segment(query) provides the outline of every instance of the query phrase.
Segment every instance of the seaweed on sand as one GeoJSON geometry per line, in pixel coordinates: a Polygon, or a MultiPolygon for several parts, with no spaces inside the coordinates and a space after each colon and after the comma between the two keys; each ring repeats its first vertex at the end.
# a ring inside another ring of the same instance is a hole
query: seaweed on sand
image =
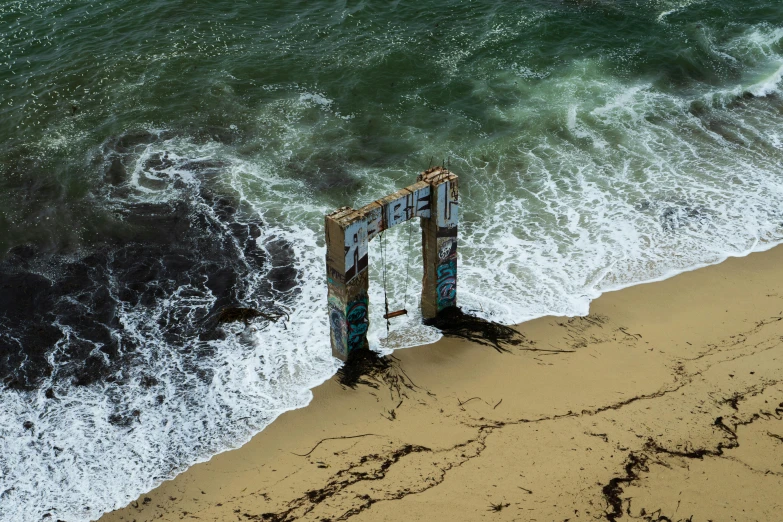
{"type": "Polygon", "coordinates": [[[509,352],[503,345],[510,345],[517,346],[523,343],[525,339],[519,332],[510,327],[464,313],[460,307],[450,307],[439,312],[436,318],[428,320],[424,323],[440,329],[445,336],[458,337],[486,346],[490,346],[499,352],[509,352]]]}
{"type": "Polygon", "coordinates": [[[407,375],[399,364],[399,359],[391,355],[383,356],[369,349],[358,349],[350,352],[347,360],[337,373],[338,382],[344,386],[354,388],[361,384],[377,389],[382,385],[388,387],[392,396],[400,397],[405,396],[405,389],[411,390],[418,388],[407,375]]]}
{"type": "Polygon", "coordinates": [[[350,352],[346,362],[337,372],[338,381],[344,386],[354,388],[359,384],[367,384],[377,387],[376,383],[370,384],[367,379],[376,379],[389,371],[392,365],[392,358],[379,355],[378,353],[369,349],[358,349],[350,352]]]}

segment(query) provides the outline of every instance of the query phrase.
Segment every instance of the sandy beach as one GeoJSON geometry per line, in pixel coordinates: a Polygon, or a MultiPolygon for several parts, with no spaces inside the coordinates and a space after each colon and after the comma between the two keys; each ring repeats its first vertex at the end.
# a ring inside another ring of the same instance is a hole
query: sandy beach
{"type": "Polygon", "coordinates": [[[521,343],[505,346],[506,352],[448,336],[436,344],[395,352],[390,367],[353,389],[342,386],[335,377],[317,388],[310,406],[284,414],[242,448],[215,456],[146,494],[125,508],[102,516],[102,522],[167,520],[366,521],[386,520],[505,521],[643,520],[648,521],[781,521],[783,494],[783,246],[655,282],[608,293],[593,302],[588,317],[546,317],[515,326],[521,343]]]}

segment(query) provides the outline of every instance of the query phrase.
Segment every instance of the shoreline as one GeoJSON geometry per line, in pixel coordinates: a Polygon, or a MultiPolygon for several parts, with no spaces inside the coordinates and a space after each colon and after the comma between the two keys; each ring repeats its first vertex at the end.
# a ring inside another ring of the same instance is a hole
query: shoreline
{"type": "Polygon", "coordinates": [[[103,515],[102,521],[206,519],[211,520],[308,520],[429,518],[435,520],[474,520],[482,516],[613,520],[630,511],[637,519],[660,509],[659,515],[724,519],[737,515],[766,520],[781,504],[768,496],[783,498],[783,442],[775,449],[776,438],[754,430],[763,422],[769,425],[768,433],[783,435],[777,404],[783,402],[783,388],[774,377],[783,371],[783,323],[770,318],[783,316],[783,248],[772,247],[656,281],[605,292],[591,303],[588,317],[542,317],[514,326],[526,340],[506,353],[447,337],[433,344],[394,352],[393,365],[375,379],[352,390],[341,387],[334,377],[314,389],[312,402],[305,408],[287,411],[245,445],[195,465],[120,510],[103,515]],[[722,497],[736,495],[744,481],[767,493],[756,502],[736,502],[744,511],[733,512],[719,496],[705,503],[703,491],[671,492],[695,477],[681,469],[694,468],[697,453],[709,487],[719,486],[722,497]],[[728,461],[725,452],[741,453],[742,478],[732,485],[728,461]],[[755,434],[752,445],[768,449],[760,455],[738,441],[748,433],[755,434]],[[713,367],[728,368],[732,377],[714,375],[713,367]],[[671,399],[679,393],[686,397],[681,404],[671,399]],[[754,369],[739,373],[752,360],[754,369]]]}

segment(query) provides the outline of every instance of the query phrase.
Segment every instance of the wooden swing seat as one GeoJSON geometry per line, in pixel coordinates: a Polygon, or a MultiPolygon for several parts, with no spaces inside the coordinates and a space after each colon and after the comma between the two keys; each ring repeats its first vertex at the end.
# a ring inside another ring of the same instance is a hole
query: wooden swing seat
{"type": "Polygon", "coordinates": [[[386,314],[384,314],[383,318],[389,320],[387,319],[394,318],[400,316],[407,315],[408,311],[405,309],[401,309],[401,310],[390,312],[386,314]]]}

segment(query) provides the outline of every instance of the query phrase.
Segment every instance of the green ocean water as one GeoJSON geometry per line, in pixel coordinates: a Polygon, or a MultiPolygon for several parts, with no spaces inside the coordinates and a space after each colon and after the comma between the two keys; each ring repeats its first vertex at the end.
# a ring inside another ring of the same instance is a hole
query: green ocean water
{"type": "MultiPolygon", "coordinates": [[[[516,182],[515,174],[531,170],[524,154],[542,143],[589,155],[595,140],[568,126],[567,106],[575,105],[581,114],[610,102],[623,91],[643,84],[649,94],[705,104],[706,113],[732,99],[713,100],[724,90],[741,89],[776,72],[780,47],[777,23],[783,15],[780,2],[695,2],[545,1],[513,3],[451,2],[432,4],[393,2],[376,5],[364,3],[95,2],[5,2],[0,8],[0,84],[3,220],[0,251],[28,240],[80,243],[86,233],[76,206],[99,180],[84,158],[108,137],[139,127],[166,128],[188,138],[227,141],[239,156],[276,158],[287,175],[307,179],[321,170],[371,171],[380,175],[421,170],[434,158],[454,157],[454,167],[468,176],[479,170],[516,182]],[[52,211],[52,201],[59,205],[50,220],[66,214],[59,227],[30,226],[38,214],[52,211]],[[304,93],[315,93],[315,107],[307,111],[287,106],[304,93]],[[18,197],[31,182],[40,192],[21,205],[18,197]],[[742,41],[753,30],[768,34],[765,42],[742,41]]],[[[588,116],[580,123],[613,147],[629,139],[621,125],[631,124],[631,114],[609,125],[588,116]]],[[[643,119],[659,118],[676,134],[678,125],[688,123],[681,113],[647,114],[637,105],[630,109],[643,119]]],[[[333,206],[356,198],[356,186],[315,196],[333,206]]],[[[624,158],[618,156],[610,161],[616,169],[624,158]]],[[[769,118],[780,113],[771,103],[769,118]]],[[[731,119],[730,112],[711,117],[731,119]]]]}
{"type": "MultiPolygon", "coordinates": [[[[45,478],[51,461],[3,433],[0,492],[16,483],[17,493],[0,498],[0,521],[51,509],[67,520],[82,520],[122,503],[196,461],[246,440],[282,411],[308,403],[310,386],[333,374],[326,326],[322,230],[323,214],[342,205],[359,206],[409,184],[429,165],[446,164],[460,176],[461,199],[459,301],[468,312],[509,323],[547,314],[580,314],[601,291],[662,277],[777,244],[783,239],[783,1],[595,0],[327,2],[142,1],[0,1],[0,261],[27,245],[50,264],[86,256],[125,228],[116,210],[127,201],[145,204],[197,199],[195,185],[230,198],[243,220],[264,222],[260,243],[281,239],[293,246],[289,265],[297,270],[296,289],[288,293],[289,322],[254,332],[244,344],[220,344],[210,368],[229,360],[257,376],[247,381],[225,376],[203,389],[160,377],[172,394],[195,394],[160,415],[202,420],[226,436],[212,444],[192,444],[198,430],[165,431],[146,424],[136,429],[132,444],[119,432],[105,448],[78,446],[87,433],[69,433],[68,420],[78,416],[99,432],[106,413],[96,407],[108,387],[126,405],[148,392],[108,385],[61,391],[79,395],[71,413],[54,415],[30,395],[4,393],[0,425],[17,426],[26,417],[48,425],[54,445],[68,439],[83,462],[99,463],[110,449],[119,455],[111,465],[45,478]],[[259,421],[249,426],[230,420],[245,416],[252,402],[259,421]],[[211,161],[209,181],[191,165],[211,161]],[[216,394],[215,402],[196,400],[198,393],[216,394]],[[122,175],[111,169],[121,151],[122,175]],[[121,451],[133,446],[140,459],[121,451]]],[[[133,333],[154,373],[162,371],[180,349],[145,327],[160,320],[158,305],[125,308],[119,340],[133,333]]],[[[390,292],[394,307],[418,294],[418,252],[407,251],[407,228],[390,235],[390,292]]],[[[374,347],[397,348],[434,339],[437,333],[418,327],[416,315],[396,325],[392,340],[385,339],[379,307],[374,307],[370,337],[374,347]]],[[[378,252],[373,252],[371,302],[382,302],[378,252]]],[[[52,353],[67,353],[70,340],[66,333],[52,353]]],[[[185,307],[184,296],[158,296],[185,307]]]]}

